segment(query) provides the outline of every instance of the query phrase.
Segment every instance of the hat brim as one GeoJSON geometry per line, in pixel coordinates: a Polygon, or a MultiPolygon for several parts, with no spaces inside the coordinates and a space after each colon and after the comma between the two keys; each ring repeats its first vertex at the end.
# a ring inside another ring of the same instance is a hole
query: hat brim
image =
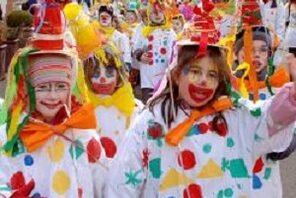
{"type": "MultiPolygon", "coordinates": [[[[184,40],[180,40],[176,42],[176,45],[179,46],[199,46],[200,44],[200,43],[193,41],[192,41],[188,39],[184,40]]],[[[224,46],[217,44],[208,44],[207,46],[215,47],[223,49],[229,49],[225,46],[224,46]]]]}

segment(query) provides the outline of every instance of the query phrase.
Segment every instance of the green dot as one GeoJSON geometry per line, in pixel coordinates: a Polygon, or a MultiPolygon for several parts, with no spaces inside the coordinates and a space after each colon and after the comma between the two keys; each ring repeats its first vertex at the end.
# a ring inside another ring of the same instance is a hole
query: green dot
{"type": "Polygon", "coordinates": [[[234,146],[234,142],[232,138],[227,138],[227,147],[231,148],[232,147],[234,146]]]}
{"type": "Polygon", "coordinates": [[[203,152],[206,153],[210,153],[211,152],[211,148],[212,148],[211,144],[205,144],[203,147],[203,152]]]}
{"type": "Polygon", "coordinates": [[[225,188],[224,195],[227,197],[232,197],[233,195],[233,190],[229,188],[227,188],[226,190],[225,188]]]}
{"type": "Polygon", "coordinates": [[[217,198],[223,198],[224,197],[223,194],[223,190],[220,190],[218,193],[217,198]]]}

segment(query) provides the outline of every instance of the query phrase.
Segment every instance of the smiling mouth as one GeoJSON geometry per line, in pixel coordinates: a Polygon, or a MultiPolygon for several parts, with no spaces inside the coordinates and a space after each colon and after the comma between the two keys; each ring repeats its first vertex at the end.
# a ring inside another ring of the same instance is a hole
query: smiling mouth
{"type": "Polygon", "coordinates": [[[190,83],[188,90],[189,88],[189,93],[192,99],[197,102],[202,102],[209,98],[212,94],[213,96],[213,89],[198,87],[191,84],[190,83]]]}
{"type": "Polygon", "coordinates": [[[53,109],[63,104],[62,103],[61,101],[60,101],[56,103],[51,103],[43,102],[43,101],[39,103],[41,104],[49,109],[53,109]]]}

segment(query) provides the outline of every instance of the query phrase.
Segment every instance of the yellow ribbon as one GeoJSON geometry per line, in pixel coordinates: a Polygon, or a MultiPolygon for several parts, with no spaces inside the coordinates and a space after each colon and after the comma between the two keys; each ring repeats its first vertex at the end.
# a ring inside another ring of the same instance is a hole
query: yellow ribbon
{"type": "Polygon", "coordinates": [[[249,94],[248,96],[248,90],[245,84],[245,79],[248,75],[250,70],[250,65],[248,63],[244,62],[242,64],[238,65],[239,66],[235,69],[235,73],[236,72],[241,70],[244,71],[244,72],[241,78],[238,79],[239,87],[239,91],[244,98],[248,98],[249,94]]]}
{"type": "Polygon", "coordinates": [[[132,89],[130,83],[125,83],[122,87],[118,88],[110,97],[102,98],[96,95],[91,91],[87,92],[91,103],[96,106],[103,105],[107,107],[114,106],[118,108],[118,110],[125,114],[128,118],[133,113],[135,106],[135,101],[132,89]]]}
{"type": "Polygon", "coordinates": [[[146,39],[147,37],[147,36],[155,30],[158,29],[166,30],[171,28],[171,25],[170,24],[166,22],[164,25],[158,26],[152,26],[148,25],[143,27],[142,34],[146,39]]]}

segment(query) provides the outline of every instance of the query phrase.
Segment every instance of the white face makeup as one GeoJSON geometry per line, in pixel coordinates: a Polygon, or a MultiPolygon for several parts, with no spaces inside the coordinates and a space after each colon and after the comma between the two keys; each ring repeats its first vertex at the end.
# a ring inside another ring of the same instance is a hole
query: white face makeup
{"type": "Polygon", "coordinates": [[[112,17],[106,12],[102,12],[100,15],[99,20],[102,26],[107,27],[111,26],[112,24],[112,17]]]}
{"type": "Polygon", "coordinates": [[[163,24],[165,21],[165,16],[162,10],[153,8],[150,13],[149,16],[150,21],[155,24],[163,24]]]}
{"type": "Polygon", "coordinates": [[[179,96],[188,104],[193,107],[200,107],[207,104],[214,96],[216,89],[217,89],[219,80],[218,69],[213,63],[211,59],[207,55],[195,61],[190,65],[184,67],[179,78],[179,96]]]}
{"type": "Polygon", "coordinates": [[[95,69],[94,73],[91,78],[91,85],[93,90],[96,94],[103,95],[112,95],[114,92],[116,88],[118,76],[118,71],[114,68],[116,67],[108,66],[101,65],[95,69]]]}
{"type": "Polygon", "coordinates": [[[44,118],[46,122],[51,122],[61,108],[65,105],[67,105],[67,102],[69,98],[70,92],[70,85],[64,82],[51,82],[49,83],[43,83],[38,85],[33,89],[35,89],[36,105],[36,110],[40,113],[41,113],[44,118]]]}

